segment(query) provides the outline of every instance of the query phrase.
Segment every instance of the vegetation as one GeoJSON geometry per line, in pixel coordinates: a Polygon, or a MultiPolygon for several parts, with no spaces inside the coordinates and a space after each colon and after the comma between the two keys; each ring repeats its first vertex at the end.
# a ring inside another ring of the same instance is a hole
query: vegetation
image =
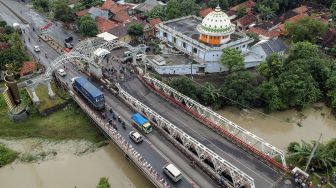
{"type": "Polygon", "coordinates": [[[302,141],[301,144],[294,142],[290,143],[290,144],[287,149],[288,151],[288,161],[292,164],[297,165],[295,166],[305,167],[312,152],[315,145],[316,144],[318,144],[315,154],[312,159],[309,166],[313,166],[315,170],[323,173],[324,172],[330,172],[331,169],[336,166],[336,160],[335,162],[336,154],[336,139],[333,139],[326,144],[318,143],[315,142],[309,143],[302,141]]]}
{"type": "Polygon", "coordinates": [[[331,6],[330,7],[331,15],[334,26],[336,26],[336,0],[334,0],[331,6]]]}
{"type": "Polygon", "coordinates": [[[101,177],[99,182],[97,186],[97,188],[110,188],[111,187],[108,181],[108,178],[104,177],[101,177]]]}
{"type": "Polygon", "coordinates": [[[242,17],[246,14],[246,9],[248,9],[244,6],[240,6],[237,11],[236,16],[237,14],[237,18],[241,18],[242,17]]]}
{"type": "Polygon", "coordinates": [[[36,10],[40,12],[49,12],[51,8],[51,2],[48,0],[32,0],[33,5],[36,10]]]}
{"type": "Polygon", "coordinates": [[[97,35],[98,31],[98,29],[95,20],[94,20],[89,16],[84,16],[80,18],[78,22],[78,26],[80,33],[84,36],[92,37],[97,35]]]}
{"type": "MultiPolygon", "coordinates": [[[[99,130],[94,127],[86,115],[74,102],[69,104],[65,109],[56,112],[46,117],[41,117],[37,111],[36,107],[30,105],[30,109],[29,110],[30,114],[27,120],[23,122],[13,122],[8,118],[7,113],[7,106],[3,98],[1,96],[0,101],[0,116],[2,117],[0,120],[0,137],[4,137],[27,138],[34,137],[47,138],[59,140],[64,139],[83,139],[88,140],[94,142],[99,142],[105,139],[100,133],[99,130]]],[[[22,100],[26,103],[28,99],[26,95],[24,95],[22,100]]],[[[30,101],[27,102],[30,104],[30,101]]]]}
{"type": "Polygon", "coordinates": [[[127,31],[129,35],[136,37],[142,36],[144,32],[143,29],[144,29],[142,24],[138,23],[133,23],[131,24],[130,24],[127,31]]]}
{"type": "Polygon", "coordinates": [[[240,70],[244,68],[244,59],[240,52],[238,50],[231,48],[224,48],[223,51],[222,55],[220,60],[223,65],[228,69],[229,75],[232,71],[239,70],[240,70]]]}
{"type": "Polygon", "coordinates": [[[67,0],[57,0],[59,1],[55,1],[53,5],[54,17],[56,19],[65,22],[69,22],[74,20],[74,13],[72,9],[68,6],[69,4],[67,0]]]}
{"type": "Polygon", "coordinates": [[[0,168],[12,162],[17,158],[18,154],[18,153],[11,150],[3,145],[0,144],[0,168]]]}
{"type": "Polygon", "coordinates": [[[223,61],[230,65],[234,66],[230,68],[236,72],[231,72],[229,67],[230,74],[226,76],[221,86],[217,88],[212,85],[207,83],[201,87],[186,77],[175,78],[169,84],[182,93],[202,103],[202,104],[216,108],[221,108],[227,105],[232,105],[240,107],[262,107],[268,112],[293,108],[301,109],[310,104],[323,100],[336,112],[336,73],[335,71],[336,61],[328,58],[320,52],[316,46],[308,42],[299,42],[292,45],[287,58],[282,57],[277,54],[273,54],[258,66],[256,74],[243,70],[242,58],[237,57],[237,52],[230,51],[229,55],[223,55],[223,61]]]}
{"type": "Polygon", "coordinates": [[[286,23],[285,25],[286,31],[287,29],[288,34],[294,42],[307,41],[312,43],[316,43],[317,39],[323,36],[327,30],[327,25],[316,19],[311,17],[306,17],[299,20],[295,23],[286,23]]]}
{"type": "Polygon", "coordinates": [[[23,62],[29,60],[28,56],[26,54],[24,46],[21,41],[20,35],[16,32],[14,32],[13,28],[10,26],[6,25],[6,22],[2,22],[0,27],[4,27],[5,29],[5,33],[0,34],[0,42],[4,44],[2,44],[3,49],[0,50],[0,70],[4,70],[5,68],[5,64],[11,64],[14,69],[14,71],[19,71],[20,68],[23,62]]]}
{"type": "Polygon", "coordinates": [[[156,7],[152,10],[146,13],[146,16],[150,19],[159,18],[164,21],[167,20],[173,19],[189,15],[198,15],[200,8],[200,6],[194,1],[196,0],[169,0],[166,7],[160,6],[156,7]]]}

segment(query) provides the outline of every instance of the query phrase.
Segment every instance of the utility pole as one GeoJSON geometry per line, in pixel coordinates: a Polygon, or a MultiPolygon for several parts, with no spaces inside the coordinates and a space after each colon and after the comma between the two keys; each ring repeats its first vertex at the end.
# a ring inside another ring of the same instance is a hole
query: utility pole
{"type": "Polygon", "coordinates": [[[319,138],[315,144],[315,145],[309,157],[305,170],[307,173],[307,170],[311,161],[311,160],[314,156],[316,150],[319,144],[320,140],[322,136],[322,132],[319,137],[319,138]]]}

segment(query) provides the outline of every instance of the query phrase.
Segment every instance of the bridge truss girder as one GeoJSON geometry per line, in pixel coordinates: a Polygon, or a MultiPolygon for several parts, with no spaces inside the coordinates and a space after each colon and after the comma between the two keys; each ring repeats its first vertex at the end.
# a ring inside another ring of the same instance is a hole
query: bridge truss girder
{"type": "Polygon", "coordinates": [[[168,130],[165,132],[175,139],[178,137],[182,141],[182,145],[186,151],[191,147],[195,148],[197,154],[193,154],[201,161],[204,162],[205,159],[209,159],[213,163],[214,167],[214,171],[219,175],[224,172],[229,175],[230,175],[233,181],[233,186],[237,188],[244,186],[247,186],[251,188],[255,188],[254,179],[249,176],[224,159],[202,144],[171,123],[167,120],[149,108],[122,89],[119,84],[116,84],[119,92],[119,96],[128,104],[134,109],[148,117],[151,120],[156,123],[158,127],[164,130],[168,130]]]}
{"type": "Polygon", "coordinates": [[[202,105],[179,92],[167,85],[156,79],[149,76],[143,76],[144,80],[148,83],[153,85],[156,89],[161,91],[168,96],[172,97],[181,104],[185,104],[188,109],[193,111],[200,115],[202,119],[206,119],[217,125],[218,125],[222,128],[228,133],[232,135],[242,141],[250,147],[255,149],[263,154],[269,158],[268,160],[272,160],[273,163],[277,163],[273,158],[278,156],[281,159],[282,165],[276,167],[282,168],[282,170],[286,169],[286,164],[284,152],[268,143],[264,140],[257,136],[234,123],[202,105]]]}

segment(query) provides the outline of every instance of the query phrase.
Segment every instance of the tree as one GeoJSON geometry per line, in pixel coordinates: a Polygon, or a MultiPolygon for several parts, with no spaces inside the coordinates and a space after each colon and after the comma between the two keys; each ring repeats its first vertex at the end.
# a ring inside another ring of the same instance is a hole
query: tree
{"type": "Polygon", "coordinates": [[[229,75],[232,71],[236,70],[240,70],[244,68],[244,59],[240,52],[238,50],[231,48],[224,48],[223,51],[222,55],[220,60],[223,65],[228,69],[229,75]]]}
{"type": "Polygon", "coordinates": [[[133,36],[138,37],[143,35],[143,25],[142,25],[138,23],[133,23],[129,25],[128,30],[127,29],[128,34],[133,36]]]}
{"type": "Polygon", "coordinates": [[[110,185],[108,181],[108,178],[104,177],[101,177],[99,182],[97,186],[97,188],[110,188],[110,185]]]}
{"type": "Polygon", "coordinates": [[[199,98],[201,92],[198,86],[195,85],[192,80],[184,76],[183,77],[179,77],[172,79],[169,83],[169,85],[178,91],[187,96],[188,96],[192,99],[199,101],[200,97],[199,98]]]}
{"type": "Polygon", "coordinates": [[[235,72],[227,76],[222,86],[221,85],[222,96],[226,99],[226,104],[233,105],[241,107],[241,104],[245,106],[254,106],[259,96],[257,88],[257,83],[255,83],[253,78],[249,72],[245,71],[238,71],[240,72],[235,72]]]}
{"type": "Polygon", "coordinates": [[[335,26],[336,24],[336,0],[334,0],[331,6],[330,7],[331,14],[332,20],[335,26]]]}
{"type": "Polygon", "coordinates": [[[54,15],[55,19],[65,22],[68,22],[73,21],[73,11],[68,5],[68,4],[67,0],[59,0],[54,2],[54,15]]]}
{"type": "Polygon", "coordinates": [[[196,4],[195,0],[169,0],[166,7],[167,7],[166,9],[167,13],[166,13],[168,21],[170,19],[178,18],[183,16],[192,15],[198,15],[198,14],[200,10],[200,6],[197,4],[196,4]]]}
{"type": "MultiPolygon", "coordinates": [[[[205,105],[212,105],[218,103],[219,103],[219,98],[221,93],[220,89],[215,88],[214,85],[210,84],[211,83],[206,83],[204,87],[203,86],[202,95],[203,101],[205,105]]],[[[217,107],[219,107],[218,105],[217,107]]]]}
{"type": "Polygon", "coordinates": [[[229,8],[229,4],[228,0],[218,0],[220,1],[216,0],[209,0],[207,4],[208,7],[215,8],[216,8],[218,4],[222,10],[227,10],[229,8]]]}
{"type": "Polygon", "coordinates": [[[272,112],[274,111],[283,109],[285,105],[284,104],[281,98],[281,94],[279,89],[275,82],[272,80],[268,81],[264,81],[260,87],[259,85],[259,87],[261,98],[264,103],[265,108],[267,112],[272,112]]]}
{"type": "Polygon", "coordinates": [[[273,9],[269,7],[262,4],[258,6],[257,5],[257,9],[260,14],[261,18],[264,20],[269,20],[275,16],[274,10],[271,10],[273,9]]]}
{"type": "Polygon", "coordinates": [[[283,60],[281,56],[275,53],[272,54],[266,58],[266,60],[259,65],[257,69],[260,75],[261,75],[267,79],[268,80],[273,79],[277,79],[279,76],[284,70],[283,60]]]}
{"type": "Polygon", "coordinates": [[[31,1],[33,2],[34,9],[35,7],[38,11],[39,10],[46,12],[49,12],[50,10],[50,4],[49,0],[35,0],[31,1]]]}
{"type": "Polygon", "coordinates": [[[158,5],[160,6],[156,6],[150,11],[145,13],[145,16],[146,14],[148,20],[155,19],[155,18],[159,18],[163,21],[167,20],[166,11],[167,13],[166,8],[166,6],[162,6],[158,5]]]}
{"type": "Polygon", "coordinates": [[[0,27],[4,27],[8,24],[7,23],[6,21],[0,21],[0,27]]]}
{"type": "Polygon", "coordinates": [[[85,16],[81,17],[78,23],[79,30],[82,35],[92,37],[96,35],[97,35],[98,31],[97,26],[94,20],[89,16],[85,16]]]}
{"type": "Polygon", "coordinates": [[[312,43],[316,43],[317,39],[323,36],[327,30],[327,25],[320,21],[314,18],[310,17],[306,17],[301,19],[294,23],[287,23],[285,24],[285,28],[287,32],[289,37],[295,42],[303,41],[307,41],[312,43]]]}
{"type": "Polygon", "coordinates": [[[247,8],[244,6],[240,6],[237,10],[237,14],[236,12],[237,18],[239,18],[243,17],[246,13],[247,8]]]}
{"type": "Polygon", "coordinates": [[[309,42],[297,42],[291,46],[288,57],[285,62],[288,62],[299,59],[307,59],[320,58],[320,54],[319,50],[316,45],[313,44],[309,42]]]}

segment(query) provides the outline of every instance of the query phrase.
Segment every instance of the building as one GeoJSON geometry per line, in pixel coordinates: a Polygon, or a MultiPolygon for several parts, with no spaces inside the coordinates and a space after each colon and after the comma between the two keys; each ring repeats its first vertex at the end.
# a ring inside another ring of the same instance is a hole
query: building
{"type": "Polygon", "coordinates": [[[194,16],[188,16],[160,23],[156,25],[158,30],[157,37],[166,42],[170,46],[189,56],[190,60],[185,63],[181,62],[176,69],[178,61],[174,65],[161,63],[155,64],[157,61],[151,60],[150,56],[148,61],[149,61],[153,67],[162,68],[170,71],[165,71],[166,74],[186,74],[181,70],[185,69],[186,72],[191,72],[191,67],[193,67],[192,73],[196,74],[213,73],[225,71],[225,67],[220,62],[220,58],[222,54],[222,50],[225,48],[235,48],[245,55],[248,51],[248,44],[254,41],[243,33],[235,30],[235,25],[232,24],[228,16],[218,7],[210,13],[202,20],[201,18],[194,16]],[[190,63],[194,61],[194,65],[190,63]]]}
{"type": "Polygon", "coordinates": [[[276,53],[280,55],[284,55],[288,47],[285,44],[281,39],[277,38],[278,39],[268,40],[264,40],[259,42],[253,46],[251,47],[250,52],[259,55],[262,60],[265,60],[267,56],[271,55],[272,53],[276,53]]]}
{"type": "Polygon", "coordinates": [[[20,76],[23,76],[34,73],[37,71],[37,64],[35,62],[31,61],[27,61],[25,62],[24,62],[21,68],[20,72],[20,76]]]}
{"type": "Polygon", "coordinates": [[[142,15],[147,12],[151,11],[154,7],[164,5],[166,5],[160,1],[154,0],[146,0],[146,1],[135,6],[130,10],[131,14],[137,14],[142,15]]]}
{"type": "Polygon", "coordinates": [[[237,25],[238,29],[242,30],[243,31],[244,31],[255,26],[257,22],[257,18],[253,15],[248,15],[250,14],[246,15],[242,17],[237,20],[237,25]]]}

